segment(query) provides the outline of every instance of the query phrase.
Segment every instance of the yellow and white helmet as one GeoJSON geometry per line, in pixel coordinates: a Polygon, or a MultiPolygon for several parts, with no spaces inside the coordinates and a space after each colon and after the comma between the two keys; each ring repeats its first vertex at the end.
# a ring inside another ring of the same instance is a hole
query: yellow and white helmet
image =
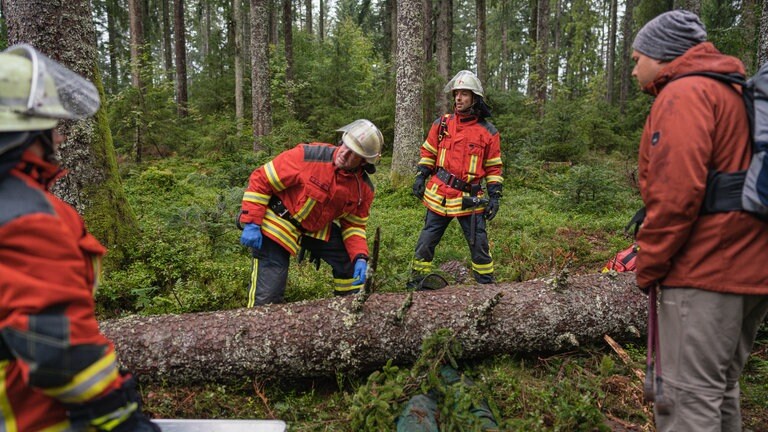
{"type": "MultiPolygon", "coordinates": [[[[98,110],[100,102],[97,89],[91,82],[42,54],[31,46],[26,44],[19,44],[10,47],[0,53],[0,133],[37,131],[53,129],[61,119],[81,119],[92,115],[98,110]]],[[[9,147],[22,144],[9,138],[2,143],[2,147],[9,147]]],[[[1,154],[9,148],[0,148],[1,154]]]]}
{"type": "Polygon", "coordinates": [[[371,122],[365,119],[359,119],[336,130],[342,134],[341,140],[348,148],[371,164],[377,163],[381,156],[381,151],[384,143],[383,136],[379,129],[371,122]]]}
{"type": "Polygon", "coordinates": [[[466,70],[462,70],[457,73],[446,85],[444,89],[444,93],[449,93],[455,90],[464,89],[471,91],[478,96],[484,97],[484,93],[482,85],[478,77],[470,71],[466,70]]]}

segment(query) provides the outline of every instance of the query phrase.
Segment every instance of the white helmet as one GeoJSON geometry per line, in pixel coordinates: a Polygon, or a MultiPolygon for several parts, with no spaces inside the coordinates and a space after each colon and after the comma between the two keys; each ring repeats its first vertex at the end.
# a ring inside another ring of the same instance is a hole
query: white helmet
{"type": "Polygon", "coordinates": [[[25,132],[48,130],[55,128],[60,119],[81,119],[94,114],[98,109],[100,103],[97,89],[92,83],[39,52],[30,45],[20,44],[8,48],[0,54],[0,133],[7,133],[0,144],[0,154],[23,143],[25,132]]]}
{"type": "Polygon", "coordinates": [[[381,156],[381,151],[384,142],[382,133],[373,123],[365,119],[359,119],[336,130],[342,133],[341,140],[348,148],[371,164],[377,163],[381,156]]]}
{"type": "Polygon", "coordinates": [[[478,96],[484,97],[484,93],[482,85],[478,77],[470,71],[466,70],[461,70],[445,85],[444,92],[448,93],[455,90],[464,89],[471,91],[478,96]]]}

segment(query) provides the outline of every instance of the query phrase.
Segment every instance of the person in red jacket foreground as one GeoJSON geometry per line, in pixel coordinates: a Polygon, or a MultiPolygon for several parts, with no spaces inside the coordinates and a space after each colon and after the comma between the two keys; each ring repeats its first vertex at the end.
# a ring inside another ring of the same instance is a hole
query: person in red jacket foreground
{"type": "Polygon", "coordinates": [[[0,53],[0,430],[11,431],[159,431],[142,413],[140,396],[131,375],[119,372],[113,345],[99,330],[95,317],[93,296],[99,277],[100,261],[106,250],[86,229],[82,219],[73,208],[50,193],[48,188],[62,173],[54,154],[64,139],[55,129],[59,119],[80,119],[91,115],[99,108],[99,95],[93,84],[44,56],[28,45],[16,45],[0,53]]]}
{"type": "Polygon", "coordinates": [[[656,405],[656,425],[658,431],[741,431],[739,378],[755,339],[756,333],[768,310],[768,268],[763,261],[768,247],[768,225],[743,211],[700,214],[710,170],[729,172],[747,169],[751,158],[748,119],[738,88],[707,77],[683,75],[702,71],[745,74],[743,64],[738,59],[721,54],[706,38],[706,32],[699,18],[689,11],[676,10],[657,16],[640,30],[633,43],[634,75],[644,92],[656,96],[642,134],[639,152],[639,185],[648,214],[638,233],[637,284],[643,290],[660,290],[658,317],[661,361],[665,394],[672,406],[666,415],[656,405]]]}
{"type": "Polygon", "coordinates": [[[282,302],[286,287],[290,255],[298,254],[300,247],[310,252],[314,260],[323,260],[332,267],[335,295],[345,295],[358,292],[365,282],[368,256],[366,229],[371,204],[374,197],[374,188],[367,174],[374,172],[383,144],[383,136],[377,127],[368,120],[360,119],[340,128],[338,145],[323,143],[303,143],[280,154],[271,161],[253,171],[243,198],[240,221],[244,228],[240,242],[252,250],[251,277],[247,303],[248,307],[282,302]]]}
{"type": "Polygon", "coordinates": [[[417,288],[424,277],[432,272],[435,249],[452,219],[456,218],[461,226],[470,248],[473,276],[478,283],[486,284],[495,282],[493,261],[491,256],[486,229],[486,220],[491,221],[498,211],[502,192],[502,163],[499,132],[487,119],[492,114],[483,99],[484,92],[480,81],[471,71],[459,71],[445,87],[445,91],[452,93],[455,110],[453,114],[447,114],[435,120],[421,149],[421,158],[418,165],[418,171],[413,187],[413,194],[422,200],[427,209],[424,227],[418,239],[412,264],[412,277],[408,284],[409,288],[417,288]],[[485,197],[481,186],[484,179],[489,200],[487,204],[467,205],[472,197],[479,199],[485,197]]]}

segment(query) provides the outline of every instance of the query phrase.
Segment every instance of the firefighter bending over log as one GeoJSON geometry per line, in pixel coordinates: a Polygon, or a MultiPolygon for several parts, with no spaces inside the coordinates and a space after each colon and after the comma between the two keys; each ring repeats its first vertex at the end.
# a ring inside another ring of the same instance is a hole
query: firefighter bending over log
{"type": "Polygon", "coordinates": [[[301,249],[310,253],[312,262],[326,261],[332,268],[335,295],[346,295],[358,292],[365,282],[368,256],[366,229],[371,204],[374,197],[374,188],[368,174],[375,171],[375,163],[379,160],[383,143],[383,136],[377,127],[368,120],[360,119],[338,129],[339,135],[338,145],[323,143],[303,143],[280,154],[271,161],[253,171],[243,198],[240,222],[244,228],[240,243],[251,248],[252,256],[251,274],[247,303],[248,307],[283,302],[287,280],[290,255],[297,255],[301,249]]]}

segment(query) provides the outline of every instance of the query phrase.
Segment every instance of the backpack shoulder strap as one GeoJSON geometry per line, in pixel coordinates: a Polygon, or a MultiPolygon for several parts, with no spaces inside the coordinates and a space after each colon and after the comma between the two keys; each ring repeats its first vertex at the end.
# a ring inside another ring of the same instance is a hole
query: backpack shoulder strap
{"type": "Polygon", "coordinates": [[[445,114],[441,117],[440,121],[440,125],[438,135],[438,143],[439,143],[443,140],[445,136],[449,136],[447,122],[451,115],[452,114],[445,114]]]}

